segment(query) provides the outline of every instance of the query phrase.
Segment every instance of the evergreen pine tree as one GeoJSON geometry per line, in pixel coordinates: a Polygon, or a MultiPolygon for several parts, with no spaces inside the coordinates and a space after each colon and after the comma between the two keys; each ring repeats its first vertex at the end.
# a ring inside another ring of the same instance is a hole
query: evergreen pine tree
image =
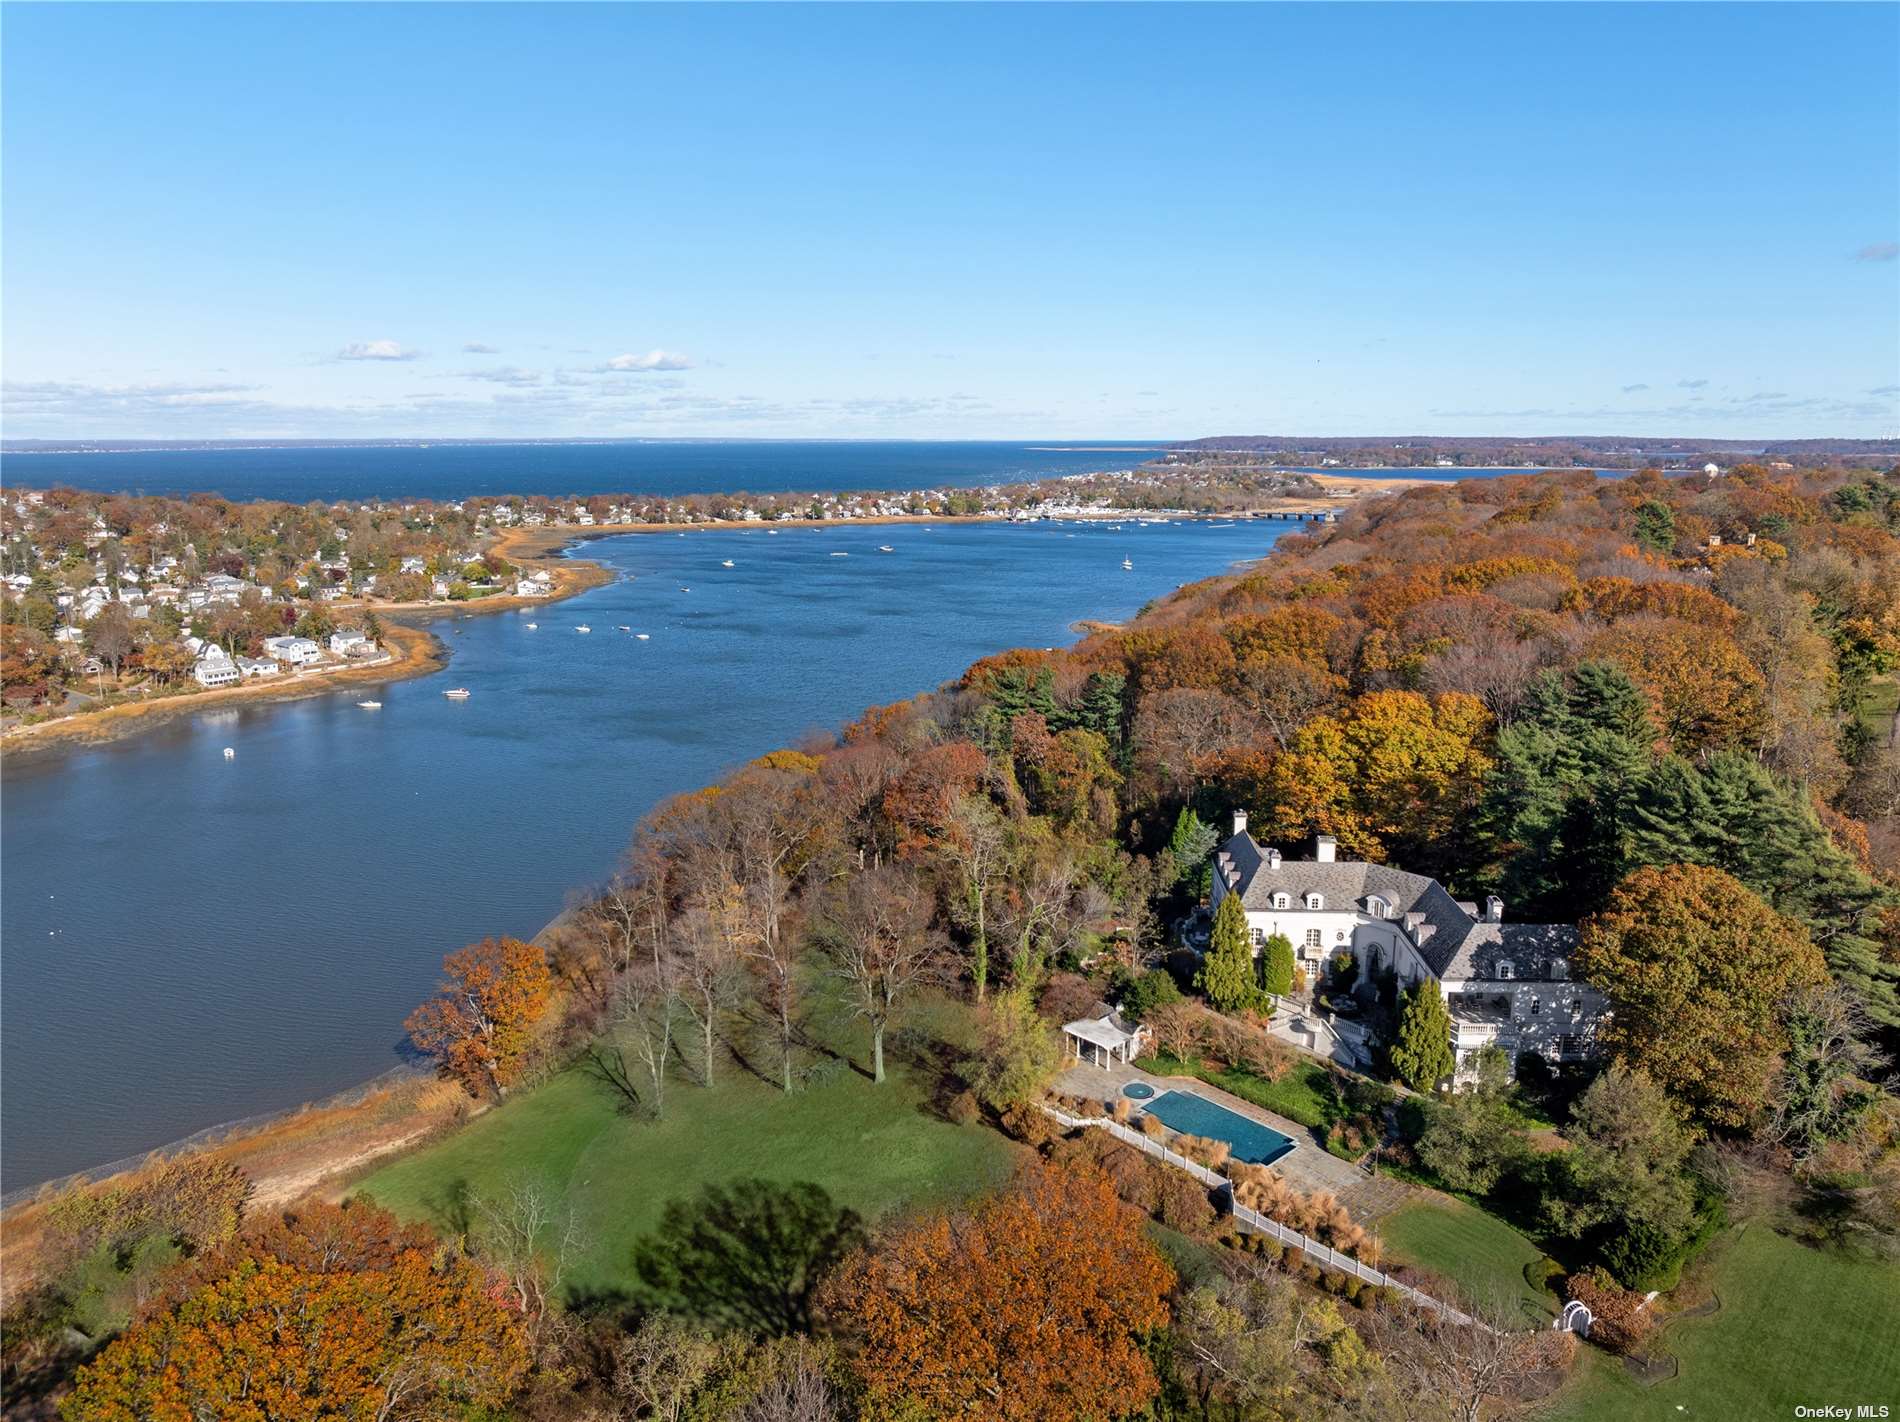
{"type": "Polygon", "coordinates": [[[1409,1086],[1418,1091],[1429,1091],[1455,1070],[1456,1062],[1450,1042],[1451,1021],[1437,981],[1428,977],[1405,994],[1397,1037],[1389,1052],[1392,1070],[1409,1086]]]}
{"type": "Polygon", "coordinates": [[[1676,525],[1673,511],[1668,504],[1652,499],[1637,507],[1635,533],[1638,544],[1658,552],[1668,552],[1674,547],[1676,536],[1676,525]]]}
{"type": "Polygon", "coordinates": [[[1178,815],[1170,838],[1169,849],[1175,867],[1177,884],[1193,876],[1198,878],[1198,870],[1219,841],[1215,829],[1203,821],[1188,806],[1183,806],[1178,815]]]}
{"type": "Polygon", "coordinates": [[[1238,896],[1231,893],[1223,897],[1214,917],[1209,947],[1195,983],[1213,1007],[1222,1012],[1237,1011],[1252,1004],[1258,995],[1250,938],[1245,913],[1238,896]]]}

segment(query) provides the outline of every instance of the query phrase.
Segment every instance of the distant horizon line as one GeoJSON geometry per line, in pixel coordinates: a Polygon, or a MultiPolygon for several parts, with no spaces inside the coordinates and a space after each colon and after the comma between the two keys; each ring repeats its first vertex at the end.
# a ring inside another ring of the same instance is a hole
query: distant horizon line
{"type": "Polygon", "coordinates": [[[1312,441],[1329,445],[1349,441],[1367,444],[1439,444],[1466,441],[1494,444],[1626,443],[1639,450],[1671,445],[1714,452],[1721,446],[1773,447],[1816,442],[1869,447],[1900,446],[1900,439],[1855,437],[1823,434],[1791,436],[1681,436],[1618,434],[1546,434],[1524,435],[1458,434],[1299,434],[1128,437],[1048,436],[1032,439],[973,436],[650,436],[628,435],[514,436],[267,436],[202,438],[80,437],[21,437],[0,439],[0,453],[115,453],[229,449],[549,445],[800,444],[1000,444],[1045,451],[1147,452],[1226,441],[1312,441]]]}

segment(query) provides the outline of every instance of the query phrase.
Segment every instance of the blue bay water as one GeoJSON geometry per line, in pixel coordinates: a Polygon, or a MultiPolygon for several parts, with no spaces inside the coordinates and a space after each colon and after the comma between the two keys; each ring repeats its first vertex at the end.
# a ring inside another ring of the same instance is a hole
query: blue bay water
{"type": "Polygon", "coordinates": [[[233,499],[326,500],[392,498],[454,499],[479,495],[582,495],[627,492],[667,495],[882,489],[901,490],[1000,483],[1135,466],[1158,453],[1159,442],[1131,450],[1140,441],[1070,447],[1068,442],[874,441],[626,441],[533,443],[136,450],[120,452],[8,452],[0,457],[0,480],[40,488],[61,484],[88,490],[177,496],[205,490],[233,499]]]}
{"type": "Polygon", "coordinates": [[[303,1102],[352,1085],[397,1064],[403,1016],[433,987],[442,953],[488,934],[531,935],[613,866],[637,819],[663,797],[706,783],[743,760],[950,679],[976,658],[1009,646],[1065,644],[1078,617],[1125,618],[1153,597],[1267,551],[1276,533],[1265,525],[906,525],[642,535],[591,542],[581,552],[615,569],[619,580],[565,603],[435,622],[451,663],[433,676],[295,702],[186,716],[118,744],[7,760],[0,834],[5,995],[0,996],[0,1184],[12,1189],[161,1144],[208,1125],[303,1102]],[[442,697],[452,685],[471,690],[464,703],[442,697]]]}

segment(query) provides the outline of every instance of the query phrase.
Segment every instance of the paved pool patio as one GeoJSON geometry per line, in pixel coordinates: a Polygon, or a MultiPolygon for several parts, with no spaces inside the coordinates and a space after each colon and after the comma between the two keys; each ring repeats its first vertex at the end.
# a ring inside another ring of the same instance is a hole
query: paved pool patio
{"type": "MultiPolygon", "coordinates": [[[[1057,1076],[1051,1086],[1059,1093],[1107,1100],[1120,1096],[1123,1087],[1136,1082],[1148,1084],[1156,1094],[1178,1092],[1199,1097],[1243,1117],[1279,1132],[1295,1142],[1295,1149],[1274,1161],[1270,1167],[1301,1191],[1327,1190],[1333,1192],[1357,1219],[1363,1213],[1383,1213],[1386,1182],[1368,1177],[1355,1165],[1329,1154],[1308,1128],[1192,1077],[1159,1076],[1126,1063],[1103,1067],[1073,1064],[1057,1076]]],[[[1137,1111],[1144,1103],[1135,1100],[1137,1111]]]]}

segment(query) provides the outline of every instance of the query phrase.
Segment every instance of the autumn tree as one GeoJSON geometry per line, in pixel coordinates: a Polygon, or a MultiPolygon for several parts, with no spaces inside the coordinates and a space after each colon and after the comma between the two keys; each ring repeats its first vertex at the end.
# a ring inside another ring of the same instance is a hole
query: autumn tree
{"type": "Polygon", "coordinates": [[[1217,1010],[1231,1012],[1242,1010],[1257,1001],[1259,992],[1246,913],[1237,894],[1229,893],[1224,896],[1215,912],[1208,946],[1195,984],[1217,1010]]]}
{"type": "Polygon", "coordinates": [[[1762,1107],[1787,1038],[1778,1018],[1778,1004],[1788,992],[1825,980],[1824,962],[1805,929],[1776,912],[1726,872],[1692,865],[1639,869],[1618,886],[1605,909],[1583,924],[1574,963],[1580,975],[1612,997],[1613,1014],[1599,1030],[1600,1042],[1629,1067],[1640,1068],[1700,1122],[1730,1128],[1741,1126],[1762,1107]]]}
{"type": "Polygon", "coordinates": [[[933,928],[934,900],[916,874],[887,867],[855,875],[848,881],[825,926],[821,941],[835,973],[846,985],[854,1012],[868,1024],[872,1035],[873,1082],[885,1081],[884,1045],[886,1029],[911,991],[940,977],[945,946],[941,934],[933,928]]]}
{"type": "Polygon", "coordinates": [[[1029,1166],[1008,1190],[980,1203],[969,1214],[932,1216],[900,1230],[845,1268],[826,1291],[829,1314],[854,1335],[856,1368],[870,1400],[886,1408],[912,1407],[925,1416],[981,1416],[1005,1422],[1036,1422],[1053,1417],[1104,1418],[1133,1414],[1156,1396],[1160,1386],[1143,1340],[1168,1322],[1173,1271],[1146,1237],[1141,1217],[1117,1198],[1108,1180],[1096,1172],[1061,1170],[1038,1163],[1029,1166]]]}
{"type": "Polygon", "coordinates": [[[86,624],[85,633],[87,649],[110,667],[114,677],[118,676],[122,665],[136,646],[133,621],[125,605],[114,601],[106,606],[86,624]]]}
{"type": "Polygon", "coordinates": [[[493,1280],[478,1265],[419,1230],[406,1230],[384,1211],[360,1204],[304,1206],[224,1253],[174,1304],[134,1324],[81,1370],[60,1414],[69,1422],[326,1422],[382,1422],[386,1419],[445,1422],[506,1403],[527,1369],[528,1349],[518,1317],[496,1299],[493,1280]]]}
{"type": "Polygon", "coordinates": [[[518,1077],[531,1040],[531,1032],[548,1008],[553,981],[543,952],[532,944],[508,938],[487,939],[444,957],[445,979],[439,995],[415,1009],[404,1025],[418,1048],[436,1059],[444,1073],[459,1080],[475,1095],[485,1086],[501,1097],[518,1077]]]}
{"type": "Polygon", "coordinates": [[[1436,979],[1428,976],[1404,994],[1397,1036],[1389,1051],[1391,1068],[1411,1089],[1429,1092],[1455,1071],[1456,1062],[1450,1040],[1451,1019],[1436,979]]]}
{"type": "Polygon", "coordinates": [[[1389,854],[1410,866],[1430,869],[1455,853],[1459,831],[1476,803],[1491,762],[1487,749],[1491,730],[1490,715],[1476,698],[1452,692],[1431,698],[1409,691],[1384,691],[1359,697],[1339,712],[1317,717],[1295,733],[1270,773],[1266,836],[1281,841],[1301,839],[1320,832],[1333,834],[1349,853],[1379,860],[1389,854]]]}

